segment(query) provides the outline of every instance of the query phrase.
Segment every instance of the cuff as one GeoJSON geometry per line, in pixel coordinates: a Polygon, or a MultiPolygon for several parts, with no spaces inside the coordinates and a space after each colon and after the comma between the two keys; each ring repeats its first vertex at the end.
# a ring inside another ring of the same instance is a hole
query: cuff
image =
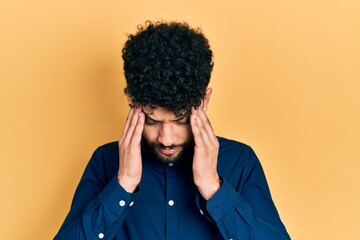
{"type": "Polygon", "coordinates": [[[130,207],[135,203],[132,201],[133,197],[136,193],[129,193],[119,184],[117,179],[115,175],[114,177],[109,183],[102,193],[104,206],[113,214],[117,216],[123,212],[127,207],[130,207]]]}
{"type": "Polygon", "coordinates": [[[206,203],[206,207],[207,211],[215,222],[219,222],[226,213],[234,207],[238,193],[234,190],[230,184],[223,179],[223,182],[220,188],[206,203]]]}

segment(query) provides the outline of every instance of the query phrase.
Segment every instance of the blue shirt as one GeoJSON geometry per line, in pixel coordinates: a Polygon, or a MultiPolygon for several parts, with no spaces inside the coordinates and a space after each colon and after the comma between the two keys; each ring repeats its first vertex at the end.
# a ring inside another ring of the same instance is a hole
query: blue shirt
{"type": "Polygon", "coordinates": [[[178,239],[185,240],[241,239],[268,240],[290,239],[273,203],[263,170],[253,150],[248,145],[218,137],[220,144],[217,169],[222,181],[221,187],[209,201],[203,200],[193,181],[191,159],[173,164],[155,161],[147,158],[146,154],[142,154],[143,167],[141,180],[134,194],[126,192],[117,181],[117,175],[119,164],[119,151],[117,142],[110,143],[100,147],[95,151],[88,164],[76,190],[70,210],[63,224],[55,238],[57,240],[98,239],[112,239],[129,240],[143,239],[159,240],[163,239],[172,240],[178,239]]]}

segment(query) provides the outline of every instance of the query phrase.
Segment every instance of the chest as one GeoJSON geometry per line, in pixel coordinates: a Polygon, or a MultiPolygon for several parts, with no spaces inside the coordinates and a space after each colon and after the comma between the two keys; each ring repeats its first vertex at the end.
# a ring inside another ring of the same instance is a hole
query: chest
{"type": "Polygon", "coordinates": [[[118,235],[120,239],[165,239],[169,240],[182,239],[222,239],[216,225],[211,222],[200,212],[196,202],[197,189],[193,182],[191,170],[169,166],[167,165],[162,168],[155,168],[151,166],[144,165],[142,178],[139,187],[139,192],[134,194],[133,198],[134,204],[130,209],[124,223],[122,225],[118,235]]]}

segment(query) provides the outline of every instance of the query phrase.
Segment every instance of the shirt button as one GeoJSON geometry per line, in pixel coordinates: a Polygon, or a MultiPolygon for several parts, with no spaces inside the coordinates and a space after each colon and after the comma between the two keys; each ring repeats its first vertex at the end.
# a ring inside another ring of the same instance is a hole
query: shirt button
{"type": "Polygon", "coordinates": [[[102,239],[104,238],[104,234],[103,233],[99,233],[98,236],[101,240],[102,239]]]}
{"type": "Polygon", "coordinates": [[[125,206],[125,202],[126,201],[122,200],[120,202],[119,200],[119,204],[121,207],[125,206]]]}
{"type": "Polygon", "coordinates": [[[132,201],[129,205],[130,207],[133,206],[134,202],[132,201]]]}
{"type": "Polygon", "coordinates": [[[168,165],[171,167],[175,164],[170,162],[168,165]]]}
{"type": "Polygon", "coordinates": [[[168,202],[169,206],[173,206],[174,205],[174,201],[173,200],[169,200],[168,202]]]}

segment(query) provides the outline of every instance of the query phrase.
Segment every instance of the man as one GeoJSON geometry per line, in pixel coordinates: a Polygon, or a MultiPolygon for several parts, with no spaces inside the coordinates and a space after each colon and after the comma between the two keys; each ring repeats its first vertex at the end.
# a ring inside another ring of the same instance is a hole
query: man
{"type": "Polygon", "coordinates": [[[124,69],[127,82],[125,92],[129,97],[131,106],[120,141],[107,144],[98,148],[94,153],[77,188],[70,211],[55,239],[169,239],[254,239],[259,240],[290,239],[279,217],[270,195],[269,189],[260,163],[252,149],[247,145],[215,136],[206,112],[210,101],[212,89],[207,88],[213,66],[212,53],[207,40],[199,29],[193,29],[183,23],[169,22],[171,23],[147,23],[147,27],[140,27],[138,33],[130,36],[123,49],[124,69]]]}

